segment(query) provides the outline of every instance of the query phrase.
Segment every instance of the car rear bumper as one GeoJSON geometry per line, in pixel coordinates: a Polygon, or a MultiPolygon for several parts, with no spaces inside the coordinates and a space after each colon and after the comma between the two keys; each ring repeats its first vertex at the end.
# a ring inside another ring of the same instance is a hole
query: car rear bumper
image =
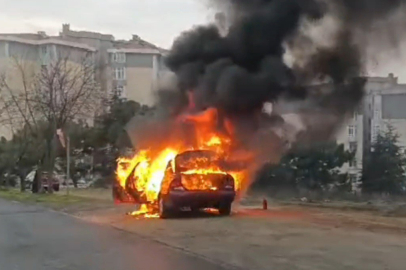
{"type": "Polygon", "coordinates": [[[168,206],[173,207],[192,207],[196,208],[217,207],[221,203],[232,203],[234,200],[236,195],[235,191],[229,191],[223,190],[225,191],[169,191],[171,192],[164,197],[168,206]]]}

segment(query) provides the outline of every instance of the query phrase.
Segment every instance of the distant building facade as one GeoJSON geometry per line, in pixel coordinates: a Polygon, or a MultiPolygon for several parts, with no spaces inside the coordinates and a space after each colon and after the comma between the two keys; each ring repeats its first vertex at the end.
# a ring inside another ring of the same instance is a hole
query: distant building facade
{"type": "MultiPolygon", "coordinates": [[[[170,74],[163,64],[163,55],[167,52],[135,35],[131,40],[115,40],[114,36],[91,32],[70,30],[70,24],[64,24],[58,36],[49,36],[44,32],[21,34],[0,34],[0,75],[7,79],[8,84],[17,92],[23,85],[16,63],[18,60],[28,74],[33,74],[40,71],[42,67],[48,65],[54,60],[67,57],[72,64],[80,64],[84,57],[89,57],[93,59],[96,70],[96,80],[107,97],[116,94],[124,99],[133,100],[146,105],[155,105],[155,91],[158,87],[159,78],[170,74]]],[[[0,128],[0,134],[6,137],[12,136],[4,128],[0,128]]]]}
{"type": "Polygon", "coordinates": [[[97,33],[82,31],[71,31],[69,24],[64,24],[60,37],[65,40],[73,41],[86,44],[96,49],[96,61],[99,67],[99,80],[104,90],[110,95],[117,94],[123,98],[136,101],[142,104],[151,105],[155,104],[155,91],[158,87],[158,81],[161,76],[165,76],[168,72],[163,62],[163,56],[166,51],[142,39],[134,34],[131,40],[115,40],[114,36],[97,33]]]}
{"type": "Polygon", "coordinates": [[[356,152],[356,158],[353,163],[345,165],[343,169],[349,173],[355,187],[358,182],[361,175],[363,161],[363,157],[371,150],[371,146],[376,140],[378,134],[387,130],[388,125],[391,125],[399,135],[399,145],[406,148],[406,84],[399,84],[398,79],[393,74],[389,74],[388,77],[368,77],[365,89],[365,95],[361,107],[347,123],[342,128],[337,137],[337,141],[344,144],[347,149],[356,152]]]}
{"type": "MultiPolygon", "coordinates": [[[[347,173],[355,191],[358,188],[362,170],[365,155],[371,150],[371,146],[376,139],[379,132],[384,132],[390,124],[399,135],[399,145],[406,148],[406,84],[399,84],[398,79],[392,73],[385,77],[368,77],[365,86],[365,94],[362,102],[357,110],[351,115],[347,116],[347,118],[336,134],[335,138],[338,143],[344,145],[345,149],[355,153],[355,159],[341,168],[343,172],[347,173]]],[[[306,117],[305,112],[313,106],[311,100],[304,101],[281,101],[276,104],[269,110],[281,115],[285,120],[294,126],[298,130],[305,130],[307,125],[303,125],[304,120],[300,117],[306,117]]],[[[331,87],[328,83],[314,86],[311,92],[313,96],[322,95],[324,91],[328,92],[331,87]]],[[[329,117],[322,111],[311,116],[317,119],[322,120],[329,117]]]]}

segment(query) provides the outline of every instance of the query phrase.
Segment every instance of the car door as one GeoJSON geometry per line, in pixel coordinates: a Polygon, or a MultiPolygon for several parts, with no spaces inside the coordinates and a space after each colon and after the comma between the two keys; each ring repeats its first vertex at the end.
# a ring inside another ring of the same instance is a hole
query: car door
{"type": "Polygon", "coordinates": [[[113,190],[112,188],[114,202],[117,204],[140,204],[146,202],[144,198],[142,192],[138,191],[135,184],[137,179],[136,180],[135,171],[139,164],[131,164],[131,162],[125,163],[127,162],[118,162],[119,169],[120,173],[115,177],[113,184],[113,190]]]}

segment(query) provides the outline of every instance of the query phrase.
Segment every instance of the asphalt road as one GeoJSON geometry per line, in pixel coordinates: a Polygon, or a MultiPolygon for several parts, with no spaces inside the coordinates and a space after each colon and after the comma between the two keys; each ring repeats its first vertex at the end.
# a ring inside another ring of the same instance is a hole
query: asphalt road
{"type": "Polygon", "coordinates": [[[86,223],[71,217],[34,206],[27,206],[0,199],[0,270],[11,270],[113,270],[185,270],[189,269],[198,270],[226,270],[224,268],[202,259],[139,237],[113,229],[86,223]]]}

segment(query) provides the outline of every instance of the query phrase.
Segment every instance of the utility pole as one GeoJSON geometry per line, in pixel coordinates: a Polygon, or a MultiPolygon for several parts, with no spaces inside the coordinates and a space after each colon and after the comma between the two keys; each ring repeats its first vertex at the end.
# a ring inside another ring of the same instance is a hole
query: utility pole
{"type": "Polygon", "coordinates": [[[70,171],[70,139],[67,131],[65,135],[62,129],[58,129],[57,132],[57,134],[62,145],[66,150],[67,167],[66,176],[66,181],[65,179],[66,187],[66,195],[69,195],[69,189],[70,171]]]}
{"type": "Polygon", "coordinates": [[[67,178],[66,182],[67,190],[66,188],[67,194],[68,197],[69,193],[69,189],[70,171],[70,139],[68,134],[67,133],[66,140],[66,151],[67,163],[67,167],[66,178],[67,178]]]}

